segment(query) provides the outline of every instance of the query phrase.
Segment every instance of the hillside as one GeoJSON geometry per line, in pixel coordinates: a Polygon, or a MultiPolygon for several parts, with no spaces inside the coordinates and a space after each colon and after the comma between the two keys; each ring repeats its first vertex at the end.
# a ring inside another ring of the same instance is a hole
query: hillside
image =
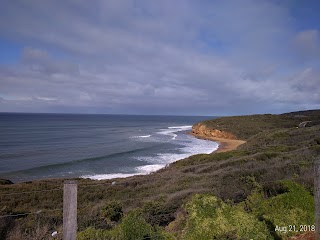
{"type": "Polygon", "coordinates": [[[298,127],[301,122],[309,122],[306,126],[316,125],[320,124],[319,120],[320,110],[310,110],[308,111],[303,111],[274,115],[270,114],[258,115],[236,116],[232,117],[224,117],[211,120],[204,121],[200,123],[194,125],[193,129],[200,126],[204,126],[210,129],[215,129],[229,133],[231,136],[227,134],[226,135],[227,138],[235,138],[245,140],[263,131],[284,128],[289,128],[298,127]]]}
{"type": "MultiPolygon", "coordinates": [[[[320,125],[316,123],[320,118],[320,110],[315,110],[275,115],[259,115],[224,117],[195,124],[194,128],[204,126],[210,132],[217,130],[237,139],[246,140],[245,144],[232,151],[209,154],[198,154],[171,164],[157,172],[144,176],[136,176],[123,179],[96,181],[85,179],[79,179],[78,202],[78,223],[79,231],[85,230],[94,232],[89,234],[96,234],[95,230],[86,229],[90,227],[112,231],[124,232],[123,222],[138,218],[147,225],[146,230],[150,225],[154,231],[161,235],[161,239],[181,238],[183,232],[187,232],[192,220],[188,214],[197,208],[205,195],[195,195],[196,193],[205,194],[212,194],[207,198],[214,204],[229,210],[235,214],[239,214],[249,221],[259,221],[267,239],[281,239],[282,236],[272,231],[272,227],[265,225],[266,219],[261,222],[256,215],[251,215],[256,212],[264,216],[256,206],[249,208],[240,206],[255,197],[262,204],[274,198],[280,201],[290,188],[298,199],[300,193],[307,198],[312,193],[313,181],[313,162],[320,153],[320,125]],[[126,218],[120,223],[111,220],[107,210],[112,200],[116,200],[126,218]],[[309,121],[314,123],[299,128],[299,123],[309,121]],[[278,180],[291,179],[292,181],[284,183],[278,180]],[[133,209],[139,209],[140,213],[135,215],[133,209]],[[261,193],[263,197],[259,198],[254,194],[261,193]],[[194,209],[192,204],[196,204],[194,209]]],[[[62,186],[63,180],[45,180],[0,186],[0,215],[36,212],[40,209],[56,210],[46,214],[34,214],[0,219],[0,235],[9,237],[13,232],[19,237],[24,231],[23,239],[36,239],[34,236],[45,230],[61,229],[62,219],[62,186]],[[36,190],[45,192],[38,192],[10,195],[10,193],[31,192],[36,190]]],[[[271,215],[267,220],[273,224],[279,219],[271,215]]],[[[300,211],[304,206],[293,205],[300,211]]],[[[307,221],[314,221],[306,216],[307,221]]],[[[100,239],[113,239],[106,237],[100,239]]],[[[307,209],[311,213],[313,209],[307,209]]],[[[147,239],[157,239],[151,237],[147,239]]]]}

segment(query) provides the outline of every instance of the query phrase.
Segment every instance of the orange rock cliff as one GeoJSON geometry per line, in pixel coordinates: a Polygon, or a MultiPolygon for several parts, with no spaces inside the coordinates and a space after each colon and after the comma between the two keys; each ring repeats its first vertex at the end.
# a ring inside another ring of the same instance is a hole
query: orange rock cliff
{"type": "Polygon", "coordinates": [[[217,129],[213,129],[206,126],[206,125],[202,123],[198,123],[192,126],[192,133],[193,135],[205,138],[206,137],[212,137],[228,139],[237,139],[235,135],[231,133],[224,131],[219,130],[217,129]]]}

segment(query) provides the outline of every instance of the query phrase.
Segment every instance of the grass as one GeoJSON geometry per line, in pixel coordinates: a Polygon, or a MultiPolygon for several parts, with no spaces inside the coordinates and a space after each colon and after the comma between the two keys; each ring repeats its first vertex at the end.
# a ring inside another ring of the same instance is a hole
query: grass
{"type": "MultiPolygon", "coordinates": [[[[235,151],[210,154],[198,154],[171,164],[157,172],[143,176],[135,176],[123,179],[97,181],[85,179],[78,179],[78,228],[82,235],[89,234],[119,236],[115,229],[119,229],[123,219],[138,208],[141,215],[135,217],[144,219],[145,229],[162,234],[171,233],[167,236],[170,240],[171,235],[179,239],[183,236],[182,231],[192,224],[186,211],[188,204],[193,201],[196,194],[211,194],[219,203],[226,212],[230,212],[252,223],[261,215],[267,221],[266,225],[270,234],[270,223],[277,224],[278,215],[254,214],[245,209],[242,210],[238,207],[256,192],[257,186],[261,186],[264,196],[262,202],[274,201],[282,203],[286,202],[286,194],[291,185],[280,184],[279,180],[292,179],[298,183],[312,195],[313,179],[313,162],[320,154],[320,124],[305,128],[295,128],[302,121],[320,119],[320,111],[313,111],[276,115],[258,115],[220,118],[205,122],[213,127],[219,126],[219,130],[226,130],[236,134],[238,138],[248,140],[235,151]],[[115,218],[120,217],[117,213],[119,209],[113,213],[107,206],[113,206],[121,206],[122,213],[120,222],[107,220],[108,216],[115,214],[115,218]]],[[[48,235],[55,230],[61,231],[62,221],[62,196],[63,179],[51,179],[24,183],[0,185],[0,215],[42,211],[37,214],[15,217],[0,218],[0,239],[14,239],[15,235],[25,239],[36,239],[37,233],[42,236],[43,232],[48,235]],[[22,192],[39,191],[43,192],[27,193],[22,192]],[[8,195],[17,192],[22,194],[8,195]]],[[[240,236],[238,232],[233,231],[223,236],[240,236]]],[[[292,219],[302,213],[298,210],[290,215],[292,219]]],[[[227,222],[232,223],[232,219],[222,214],[227,222]]],[[[299,187],[298,191],[305,197],[306,192],[299,187]]],[[[293,205],[294,209],[301,209],[301,206],[293,205]]],[[[276,208],[269,208],[270,211],[276,213],[276,208]]],[[[252,212],[258,212],[257,208],[253,208],[252,212]]],[[[266,210],[268,205],[263,205],[266,210]]]]}

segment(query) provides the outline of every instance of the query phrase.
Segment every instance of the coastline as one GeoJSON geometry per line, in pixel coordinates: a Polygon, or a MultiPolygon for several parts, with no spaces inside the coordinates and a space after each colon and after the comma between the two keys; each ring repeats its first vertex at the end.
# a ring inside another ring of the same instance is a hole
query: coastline
{"type": "MultiPolygon", "coordinates": [[[[240,145],[244,143],[246,141],[238,140],[233,140],[220,138],[208,137],[202,137],[192,133],[192,132],[185,131],[183,134],[187,134],[198,139],[213,141],[213,142],[218,143],[218,148],[207,154],[212,154],[218,152],[223,152],[230,151],[235,149],[240,145]]],[[[170,164],[170,163],[167,164],[162,166],[151,171],[148,171],[137,173],[122,174],[122,173],[107,174],[111,176],[106,178],[106,174],[100,174],[91,176],[86,175],[79,177],[85,179],[98,180],[123,179],[124,179],[136,176],[142,176],[146,175],[160,171],[170,164]]],[[[186,159],[183,157],[174,161],[172,162],[182,161],[180,160],[186,159]]],[[[187,157],[190,157],[197,154],[198,153],[196,153],[189,156],[187,157]]]]}
{"type": "MultiPolygon", "coordinates": [[[[214,150],[209,154],[212,154],[222,152],[226,152],[234,150],[239,146],[246,142],[247,141],[231,139],[214,137],[208,136],[204,136],[191,132],[187,132],[185,133],[193,136],[193,137],[204,140],[213,141],[217,143],[218,143],[218,148],[214,150]]],[[[104,174],[99,175],[95,175],[95,177],[89,176],[83,175],[85,176],[80,176],[78,177],[84,179],[99,180],[120,179],[129,178],[134,176],[143,175],[147,175],[151,173],[157,172],[164,168],[165,167],[163,167],[147,173],[141,173],[123,174],[114,173],[112,177],[108,178],[105,178],[104,174]]],[[[50,180],[50,178],[46,178],[42,179],[37,179],[38,181],[45,180],[50,180]]],[[[182,159],[178,159],[177,161],[183,160],[183,157],[182,159]]],[[[26,181],[21,181],[24,182],[26,181]]]]}
{"type": "Polygon", "coordinates": [[[215,153],[232,151],[233,150],[237,149],[238,147],[239,146],[245,143],[247,141],[234,139],[220,138],[216,137],[202,136],[198,134],[192,133],[194,132],[189,132],[189,134],[197,138],[211,141],[218,142],[219,146],[217,150],[213,151],[211,154],[215,153]]]}
{"type": "MultiPolygon", "coordinates": [[[[185,133],[199,139],[211,141],[218,143],[218,148],[210,153],[211,154],[231,151],[237,149],[237,147],[247,142],[243,140],[231,139],[214,137],[204,136],[199,135],[192,132],[187,132],[185,133]]],[[[84,176],[83,175],[84,179],[99,180],[121,179],[126,179],[135,176],[141,176],[146,175],[160,171],[166,167],[162,167],[158,169],[157,170],[146,173],[137,173],[129,174],[126,176],[122,176],[117,174],[113,174],[116,176],[112,178],[101,178],[99,177],[104,175],[96,175],[94,178],[90,177],[88,178],[84,176]]],[[[175,161],[180,161],[184,159],[182,158],[175,161]]]]}

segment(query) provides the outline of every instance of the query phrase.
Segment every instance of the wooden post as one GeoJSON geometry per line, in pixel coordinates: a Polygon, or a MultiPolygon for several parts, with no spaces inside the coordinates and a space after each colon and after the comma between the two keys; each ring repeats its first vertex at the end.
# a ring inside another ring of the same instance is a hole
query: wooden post
{"type": "Polygon", "coordinates": [[[76,240],[77,226],[77,181],[71,180],[66,180],[64,183],[63,204],[63,240],[76,240]]]}
{"type": "Polygon", "coordinates": [[[320,240],[320,158],[317,158],[314,163],[314,190],[315,214],[315,238],[316,240],[320,240]]]}

